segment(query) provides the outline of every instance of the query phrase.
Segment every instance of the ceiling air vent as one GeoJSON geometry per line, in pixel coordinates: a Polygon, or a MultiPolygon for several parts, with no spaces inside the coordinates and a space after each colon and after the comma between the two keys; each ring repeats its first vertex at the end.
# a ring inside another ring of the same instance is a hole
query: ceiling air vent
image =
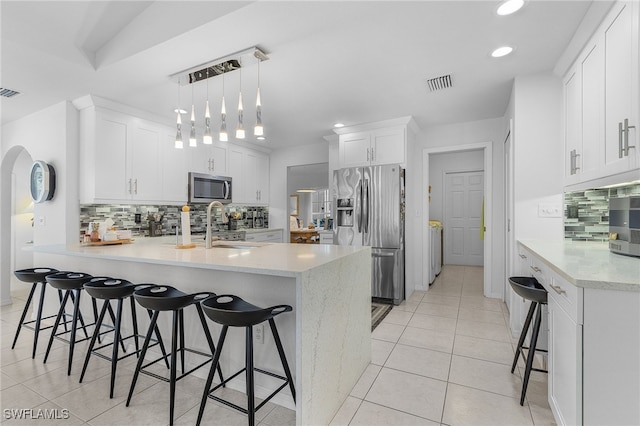
{"type": "Polygon", "coordinates": [[[10,98],[12,97],[20,94],[20,92],[5,88],[0,88],[0,96],[3,97],[10,98]]]}
{"type": "Polygon", "coordinates": [[[452,82],[451,75],[446,75],[424,80],[425,82],[431,92],[447,88],[452,87],[452,82]]]}

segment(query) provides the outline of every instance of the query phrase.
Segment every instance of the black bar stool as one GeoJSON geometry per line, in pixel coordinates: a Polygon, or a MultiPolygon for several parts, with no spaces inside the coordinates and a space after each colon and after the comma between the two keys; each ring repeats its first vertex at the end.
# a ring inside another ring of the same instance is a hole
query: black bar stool
{"type": "MultiPolygon", "coordinates": [[[[153,312],[149,329],[146,335],[136,367],[126,404],[128,408],[132,397],[139,373],[145,374],[170,383],[170,423],[172,426],[174,415],[175,387],[177,381],[190,374],[210,362],[215,351],[215,346],[205,319],[202,308],[198,302],[215,294],[210,292],[205,292],[190,294],[185,293],[171,286],[149,284],[144,288],[134,291],[134,298],[142,307],[153,312]],[[165,355],[144,365],[144,360],[160,311],[173,311],[171,351],[169,355],[165,355]],[[184,347],[184,324],[183,309],[194,304],[198,313],[211,353],[207,353],[184,347]],[[166,358],[171,356],[170,375],[168,379],[144,369],[166,358]],[[193,353],[207,357],[206,361],[185,372],[184,351],[193,353]],[[177,357],[180,353],[182,375],[177,376],[177,357]],[[178,348],[178,340],[181,341],[178,348]]],[[[222,381],[222,372],[218,366],[219,375],[222,381]]]]}
{"type": "Polygon", "coordinates": [[[531,303],[518,343],[511,370],[513,374],[519,358],[521,354],[526,363],[525,374],[523,378],[523,386],[521,394],[520,405],[523,406],[531,370],[546,373],[549,371],[532,367],[535,351],[544,352],[548,351],[541,349],[536,349],[537,341],[541,324],[542,314],[542,305],[547,304],[547,292],[541,284],[533,277],[510,277],[509,281],[512,288],[519,296],[531,301],[531,303]],[[535,322],[533,326],[529,348],[523,345],[535,311],[536,313],[535,322]],[[526,356],[523,349],[528,349],[528,353],[526,356]]]}
{"type": "Polygon", "coordinates": [[[221,295],[208,298],[201,303],[206,314],[211,320],[223,326],[218,343],[219,347],[215,354],[203,395],[196,424],[200,425],[208,397],[225,404],[248,415],[248,424],[251,426],[255,425],[255,412],[259,409],[283,388],[289,385],[294,402],[296,397],[294,384],[281,341],[273,318],[281,313],[292,311],[292,307],[288,305],[279,305],[263,309],[253,305],[236,296],[230,295],[221,295]],[[246,332],[245,361],[245,367],[217,385],[211,388],[216,369],[219,365],[220,355],[229,326],[236,327],[244,327],[246,332]],[[255,368],[253,362],[253,326],[259,324],[268,320],[286,377],[281,376],[261,369],[255,368]],[[246,409],[214,395],[213,392],[243,372],[246,372],[246,390],[248,405],[246,409]],[[254,397],[254,371],[259,372],[282,380],[285,382],[256,407],[254,397]]]}
{"type": "MultiPolygon", "coordinates": [[[[44,358],[44,363],[46,363],[53,343],[54,338],[64,341],[69,343],[69,348],[68,369],[67,374],[70,375],[75,344],[90,339],[85,327],[95,324],[90,324],[86,325],[80,311],[80,302],[81,292],[84,283],[90,280],[92,276],[88,274],[77,272],[58,272],[58,273],[47,275],[45,280],[54,288],[64,291],[64,295],[55,321],[44,358]],[[65,305],[70,297],[73,302],[73,311],[70,331],[66,330],[58,334],[57,331],[61,319],[65,316],[65,305]],[[76,337],[78,320],[86,337],[77,341],[76,337]],[[68,340],[59,336],[70,333],[70,336],[68,340]]],[[[92,302],[94,314],[94,318],[97,318],[97,307],[95,299],[91,298],[92,302]]]]}
{"type": "MultiPolygon", "coordinates": [[[[14,349],[22,327],[31,329],[35,332],[33,344],[32,359],[35,357],[40,329],[41,330],[52,328],[54,326],[49,326],[41,328],[41,321],[47,319],[55,317],[56,315],[42,317],[42,313],[46,288],[46,282],[45,278],[47,275],[59,272],[57,269],[43,267],[39,268],[33,268],[18,270],[14,272],[15,276],[21,281],[29,283],[33,283],[20,319],[11,348],[14,349]],[[35,320],[24,321],[32,301],[32,298],[39,283],[41,285],[40,294],[40,298],[38,306],[35,320]],[[31,326],[34,322],[36,326],[31,326]]],[[[62,294],[59,289],[59,296],[62,300],[62,294]]]]}
{"type": "MultiPolygon", "coordinates": [[[[140,350],[138,338],[145,337],[139,334],[135,303],[133,294],[136,289],[140,289],[145,286],[137,286],[126,280],[108,277],[94,277],[82,286],[92,298],[105,300],[95,327],[85,359],[79,382],[82,383],[90,358],[92,354],[104,359],[111,361],[110,398],[113,398],[117,364],[121,360],[133,355],[139,356],[140,350]],[[133,334],[125,337],[121,337],[121,329],[123,302],[128,297],[130,301],[133,330],[133,334]],[[118,356],[119,345],[114,343],[118,342],[126,354],[124,342],[129,339],[134,339],[135,351],[122,356],[118,356]],[[113,341],[95,348],[96,340],[100,335],[114,331],[113,341]],[[111,317],[113,326],[107,326],[110,330],[100,331],[105,325],[103,321],[108,310],[111,317]],[[98,352],[102,349],[113,344],[111,357],[98,352]],[[115,316],[111,305],[111,300],[117,300],[115,316]]],[[[151,346],[159,345],[162,352],[166,357],[166,352],[157,325],[155,329],[156,338],[151,346]]],[[[149,318],[153,317],[152,312],[148,310],[149,318]]],[[[165,360],[168,368],[169,362],[165,360]]]]}

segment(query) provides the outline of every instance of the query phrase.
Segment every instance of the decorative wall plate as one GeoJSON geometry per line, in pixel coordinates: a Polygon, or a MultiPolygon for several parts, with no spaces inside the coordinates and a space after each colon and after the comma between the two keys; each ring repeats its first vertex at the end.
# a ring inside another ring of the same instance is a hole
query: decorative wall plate
{"type": "Polygon", "coordinates": [[[55,190],[55,171],[52,165],[40,160],[33,162],[30,173],[30,193],[34,203],[39,203],[50,200],[53,198],[55,190]]]}

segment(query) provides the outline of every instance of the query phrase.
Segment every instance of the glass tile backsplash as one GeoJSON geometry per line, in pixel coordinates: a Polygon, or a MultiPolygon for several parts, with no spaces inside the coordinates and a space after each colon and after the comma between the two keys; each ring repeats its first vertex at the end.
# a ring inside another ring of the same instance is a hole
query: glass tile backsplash
{"type": "MultiPolygon", "coordinates": [[[[181,206],[169,205],[110,205],[82,204],[80,208],[80,237],[86,232],[89,222],[96,221],[103,221],[110,217],[114,222],[116,229],[131,230],[133,236],[149,236],[150,220],[159,221],[161,225],[160,235],[175,235],[175,227],[179,224],[180,218],[181,206]]],[[[222,223],[220,209],[216,208],[212,210],[213,230],[227,230],[230,226],[234,229],[249,229],[254,227],[254,223],[261,226],[256,227],[268,228],[268,207],[237,206],[229,205],[224,207],[228,215],[232,214],[238,217],[227,224],[222,223]],[[261,218],[254,222],[253,218],[261,218]]],[[[203,204],[190,205],[191,211],[191,233],[204,233],[206,230],[205,226],[207,205],[203,204]]]]}
{"type": "Polygon", "coordinates": [[[615,198],[624,197],[632,195],[640,195],[640,184],[634,184],[615,188],[597,189],[566,193],[564,199],[565,204],[564,219],[565,239],[580,241],[607,241],[609,229],[609,198],[615,198]]]}

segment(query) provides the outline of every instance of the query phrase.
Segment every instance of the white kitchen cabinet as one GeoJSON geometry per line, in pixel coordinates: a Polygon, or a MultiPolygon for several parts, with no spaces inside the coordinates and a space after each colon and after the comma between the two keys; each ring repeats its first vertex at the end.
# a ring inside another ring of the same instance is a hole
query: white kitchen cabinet
{"type": "Polygon", "coordinates": [[[263,231],[257,231],[247,232],[245,236],[245,241],[262,242],[266,242],[283,243],[283,229],[266,229],[263,231]]]}
{"type": "Polygon", "coordinates": [[[232,198],[234,204],[268,205],[269,201],[269,156],[260,152],[235,146],[229,146],[229,169],[228,174],[233,178],[232,189],[232,198]]]}
{"type": "Polygon", "coordinates": [[[333,231],[320,231],[319,234],[320,238],[319,243],[322,244],[334,244],[334,235],[333,231]]]}
{"type": "Polygon", "coordinates": [[[373,131],[341,135],[339,139],[339,162],[340,168],[387,164],[404,164],[406,161],[406,130],[404,126],[396,126],[396,127],[372,130],[373,131]]]}
{"type": "Polygon", "coordinates": [[[184,147],[184,149],[188,151],[190,158],[190,162],[189,171],[214,175],[225,176],[228,171],[227,162],[227,154],[228,146],[222,143],[217,142],[210,145],[199,144],[199,146],[195,148],[184,147]]]}
{"type": "Polygon", "coordinates": [[[188,200],[188,176],[189,164],[187,156],[183,155],[184,153],[174,147],[175,141],[175,133],[173,129],[167,129],[164,136],[164,141],[160,146],[162,169],[162,200],[169,203],[173,203],[186,204],[188,200]]]}
{"type": "Polygon", "coordinates": [[[638,59],[638,23],[640,7],[637,2],[617,2],[576,60],[563,79],[564,101],[565,175],[565,187],[630,172],[640,168],[638,149],[625,147],[638,145],[637,129],[632,128],[625,132],[625,123],[635,127],[639,122],[638,108],[638,59]]]}
{"type": "Polygon", "coordinates": [[[129,195],[132,200],[149,201],[162,200],[162,168],[161,145],[165,140],[163,129],[159,125],[135,119],[130,121],[132,136],[127,142],[128,154],[127,186],[129,195]]]}

